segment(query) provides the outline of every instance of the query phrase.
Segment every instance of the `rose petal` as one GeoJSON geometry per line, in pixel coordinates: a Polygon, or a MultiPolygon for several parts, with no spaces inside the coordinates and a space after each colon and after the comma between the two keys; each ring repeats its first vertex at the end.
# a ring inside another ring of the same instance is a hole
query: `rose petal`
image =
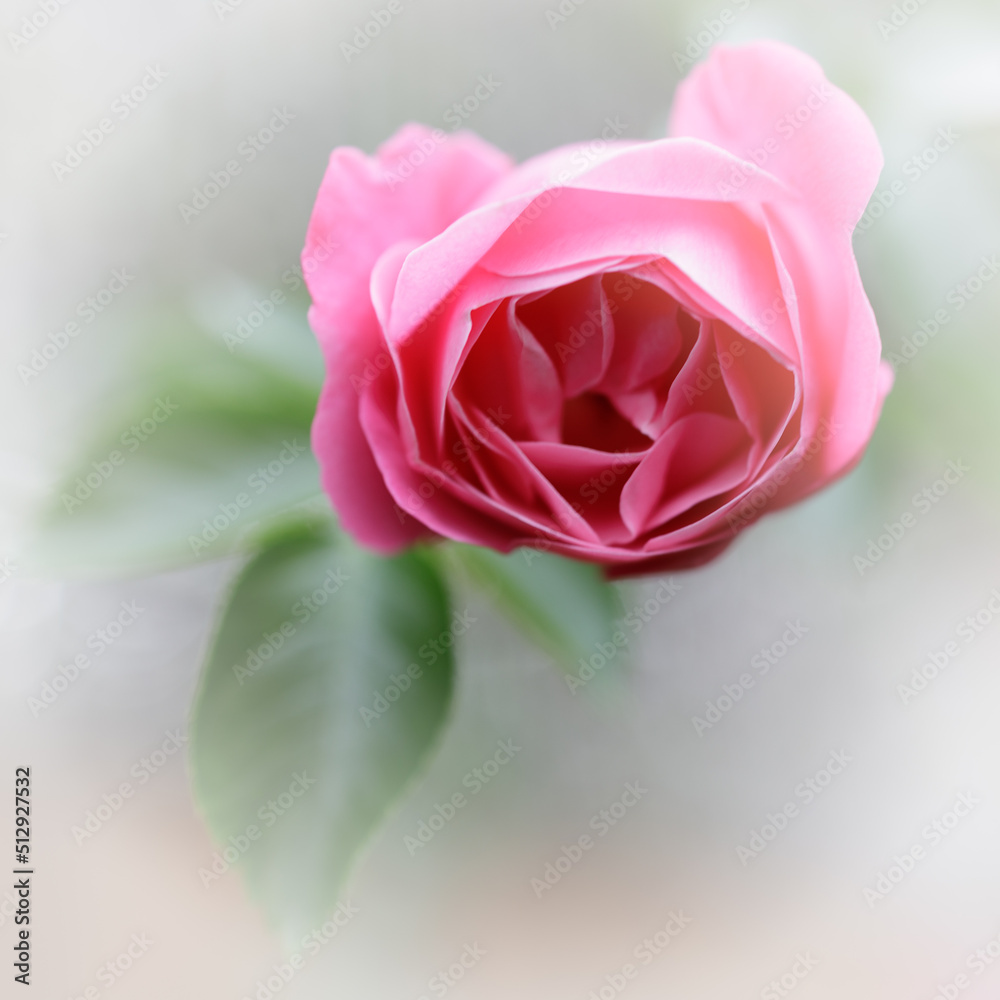
{"type": "Polygon", "coordinates": [[[355,149],[343,148],[334,151],[318,195],[303,251],[303,270],[313,301],[308,318],[326,356],[327,376],[312,430],[313,447],[320,464],[322,484],[345,525],[362,543],[386,553],[403,547],[425,532],[414,520],[401,524],[359,423],[357,387],[366,380],[366,366],[385,356],[377,318],[369,297],[358,290],[367,289],[375,263],[393,244],[405,240],[428,241],[460,216],[480,193],[512,167],[509,158],[471,134],[457,134],[440,144],[408,181],[391,187],[386,173],[431,140],[431,131],[420,126],[406,126],[371,159],[355,149]]]}
{"type": "Polygon", "coordinates": [[[755,158],[769,174],[776,176],[802,195],[799,206],[820,214],[843,233],[849,233],[860,218],[877,183],[884,162],[876,134],[866,115],[848,95],[828,82],[819,64],[802,52],[776,41],[762,41],[738,47],[717,44],[704,62],[694,68],[677,89],[671,121],[670,135],[700,138],[745,159],[755,158]]]}

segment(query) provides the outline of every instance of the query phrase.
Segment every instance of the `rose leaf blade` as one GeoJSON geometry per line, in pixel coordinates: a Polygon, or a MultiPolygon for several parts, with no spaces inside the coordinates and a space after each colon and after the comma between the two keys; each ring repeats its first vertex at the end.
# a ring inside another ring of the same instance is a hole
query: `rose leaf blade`
{"type": "MultiPolygon", "coordinates": [[[[453,658],[448,650],[431,664],[420,661],[419,649],[449,629],[450,607],[443,581],[433,561],[418,549],[390,559],[373,556],[320,528],[301,527],[280,537],[250,563],[235,585],[203,674],[192,722],[192,768],[196,798],[221,851],[230,846],[241,855],[235,863],[273,924],[286,933],[301,933],[318,924],[334,907],[357,856],[377,826],[421,770],[442,733],[453,693],[453,658]]],[[[200,877],[210,886],[213,880],[207,861],[200,877]]]]}

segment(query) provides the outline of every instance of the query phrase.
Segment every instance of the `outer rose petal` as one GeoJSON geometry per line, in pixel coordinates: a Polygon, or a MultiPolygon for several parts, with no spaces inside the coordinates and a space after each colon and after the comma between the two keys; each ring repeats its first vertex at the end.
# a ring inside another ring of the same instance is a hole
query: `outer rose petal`
{"type": "Polygon", "coordinates": [[[768,40],[736,48],[721,45],[678,87],[671,124],[671,134],[699,137],[755,161],[801,194],[801,199],[766,205],[764,212],[782,279],[784,297],[799,340],[803,388],[802,446],[834,427],[820,454],[806,465],[770,507],[774,509],[802,497],[847,471],[859,458],[871,434],[892,379],[879,360],[881,347],[875,318],[864,292],[849,238],[873,191],[884,162],[871,122],[852,99],[827,81],[820,66],[803,52],[768,40]]]}
{"type": "Polygon", "coordinates": [[[885,161],[872,125],[860,107],[846,94],[828,82],[819,64],[798,50],[771,40],[735,47],[717,44],[706,61],[693,69],[677,89],[671,121],[670,134],[703,139],[749,161],[756,150],[756,162],[802,194],[805,205],[848,234],[860,218],[875,187],[885,161]]]}
{"type": "Polygon", "coordinates": [[[326,357],[327,377],[313,426],[312,441],[321,469],[322,483],[345,527],[364,544],[387,553],[405,546],[426,531],[417,521],[400,521],[358,420],[359,396],[352,382],[384,350],[382,333],[368,291],[374,265],[387,250],[401,241],[427,242],[461,216],[481,193],[511,169],[510,158],[470,133],[445,137],[417,124],[405,126],[370,158],[355,148],[339,148],[333,153],[314,208],[303,253],[304,276],[313,300],[308,318],[326,357]],[[400,180],[401,168],[410,175],[400,180]]]}
{"type": "MultiPolygon", "coordinates": [[[[535,202],[542,212],[566,190],[621,197],[623,206],[631,196],[725,204],[732,202],[776,200],[796,197],[782,181],[718,148],[686,139],[649,142],[640,145],[614,144],[598,159],[587,160],[582,170],[573,155],[586,147],[567,147],[541,157],[544,169],[533,159],[519,166],[500,183],[484,192],[479,205],[434,239],[410,254],[401,271],[388,335],[391,341],[401,340],[449,294],[479,259],[489,260],[495,253],[492,249],[505,237],[517,250],[523,265],[512,273],[538,273],[528,258],[533,254],[550,256],[559,249],[548,246],[540,234],[541,226],[517,226],[518,217],[535,202]],[[737,169],[744,171],[748,179],[739,192],[724,190],[724,181],[737,169]]],[[[584,259],[579,235],[573,234],[574,260],[584,259]]],[[[614,226],[615,212],[609,212],[602,221],[606,228],[614,226]]],[[[628,227],[618,226],[620,239],[627,237],[628,227]]],[[[547,271],[555,268],[551,262],[537,265],[547,271]]],[[[583,233],[593,243],[598,237],[597,233],[583,233]]]]}
{"type": "Polygon", "coordinates": [[[858,461],[871,436],[893,379],[890,367],[880,360],[881,344],[875,316],[865,294],[850,245],[800,224],[797,238],[791,239],[777,220],[772,223],[776,257],[787,270],[786,278],[796,290],[786,298],[794,298],[802,344],[801,357],[803,404],[800,447],[803,451],[812,441],[825,441],[820,453],[796,475],[769,506],[773,510],[796,501],[822,487],[849,470],[858,461]]]}

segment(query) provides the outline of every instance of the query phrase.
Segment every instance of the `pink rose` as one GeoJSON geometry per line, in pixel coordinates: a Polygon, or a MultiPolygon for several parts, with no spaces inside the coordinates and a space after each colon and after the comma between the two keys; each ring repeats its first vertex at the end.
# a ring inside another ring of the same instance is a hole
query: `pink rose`
{"type": "Polygon", "coordinates": [[[352,148],[335,149],[311,218],[303,260],[313,304],[309,318],[325,353],[328,374],[312,432],[325,487],[345,527],[363,544],[387,554],[423,538],[441,536],[506,551],[525,545],[603,564],[613,576],[695,565],[719,553],[751,520],[814,492],[854,466],[870,437],[891,379],[852,251],[850,235],[874,189],[883,161],[873,127],[852,99],[826,81],[818,64],[793,48],[769,42],[717,49],[678,89],[670,139],[587,143],[555,150],[519,165],[471,134],[406,126],[371,158],[352,148]]]}

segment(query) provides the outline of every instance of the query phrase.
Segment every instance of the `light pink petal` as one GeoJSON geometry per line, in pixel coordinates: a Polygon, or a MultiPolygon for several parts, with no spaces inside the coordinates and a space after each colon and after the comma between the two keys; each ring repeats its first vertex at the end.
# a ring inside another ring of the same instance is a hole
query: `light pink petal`
{"type": "Polygon", "coordinates": [[[870,438],[892,380],[886,382],[876,319],[864,291],[850,245],[824,243],[822,227],[802,219],[786,224],[772,219],[772,239],[784,283],[795,288],[793,319],[800,342],[800,375],[802,386],[801,450],[818,441],[823,447],[782,492],[775,508],[814,491],[854,466],[870,438]]]}
{"type": "Polygon", "coordinates": [[[695,136],[723,146],[740,156],[751,156],[803,195],[799,201],[773,202],[760,209],[769,236],[800,366],[802,409],[801,440],[785,463],[771,470],[772,477],[795,465],[796,471],[771,506],[779,507],[814,491],[854,466],[870,436],[888,388],[880,363],[881,347],[876,322],[859,277],[849,234],[868,203],[884,161],[871,123],[851,98],[827,82],[820,67],[806,55],[777,43],[764,42],[736,49],[721,46],[679,87],[672,124],[672,134],[695,136]],[[809,448],[812,457],[802,465],[797,459],[809,448]]]}
{"type": "Polygon", "coordinates": [[[621,499],[621,518],[635,537],[652,530],[705,500],[729,490],[745,478],[750,440],[746,430],[738,420],[711,413],[695,413],[676,421],[658,440],[624,487],[621,499]]]}
{"type": "Polygon", "coordinates": [[[633,453],[623,451],[612,454],[581,446],[546,442],[521,442],[521,449],[545,477],[588,522],[604,545],[624,545],[632,540],[632,534],[622,522],[619,507],[621,492],[629,477],[649,450],[633,453]]]}
{"type": "Polygon", "coordinates": [[[428,454],[441,446],[448,394],[455,382],[461,365],[466,361],[479,337],[503,300],[547,291],[556,286],[574,281],[622,263],[621,257],[594,262],[588,261],[542,273],[512,277],[499,276],[477,267],[468,273],[461,283],[414,328],[408,328],[409,335],[389,344],[389,349],[400,375],[403,392],[402,401],[409,409],[411,422],[423,451],[428,454]]]}
{"type": "MultiPolygon", "coordinates": [[[[690,290],[695,290],[708,313],[721,316],[741,328],[760,331],[756,336],[782,354],[794,356],[796,346],[785,320],[765,329],[758,321],[783,296],[766,228],[750,220],[739,208],[724,203],[681,201],[568,190],[532,223],[530,240],[511,229],[485,255],[481,264],[497,274],[512,276],[544,273],[558,266],[604,258],[652,255],[663,258],[690,290]]],[[[426,247],[408,257],[408,266],[426,247]]],[[[405,282],[406,266],[399,282],[405,282]]]]}
{"type": "Polygon", "coordinates": [[[594,276],[557,288],[527,304],[520,304],[517,311],[519,317],[547,353],[560,376],[562,394],[568,397],[575,396],[592,388],[601,381],[610,358],[614,340],[612,320],[602,288],[601,275],[594,276]]]}
{"type": "MultiPolygon", "coordinates": [[[[738,198],[780,202],[794,196],[779,180],[705,143],[686,140],[663,140],[616,148],[595,165],[572,173],[572,153],[566,154],[567,179],[540,193],[537,166],[529,162],[499,185],[483,193],[483,203],[435,239],[411,254],[401,274],[390,339],[404,339],[408,329],[422,320],[461,280],[481,257],[487,267],[494,267],[485,254],[505,234],[508,246],[519,248],[522,262],[511,270],[500,267],[501,273],[522,274],[551,270],[573,261],[603,257],[619,251],[593,252],[594,239],[587,250],[566,256],[561,245],[548,255],[548,265],[529,266],[523,259],[533,249],[541,249],[552,234],[551,224],[543,231],[537,226],[568,201],[583,215],[575,229],[587,229],[585,222],[597,213],[604,223],[603,232],[615,217],[595,195],[620,196],[624,206],[632,196],[644,205],[669,199],[695,199],[720,205],[737,197],[726,191],[726,181],[733,169],[743,169],[749,176],[738,198]],[[521,170],[531,180],[525,187],[517,183],[521,170]]],[[[656,247],[639,247],[629,253],[658,253],[656,247]]]]}
{"type": "Polygon", "coordinates": [[[754,478],[758,476],[800,406],[800,382],[795,373],[780,365],[769,355],[754,344],[740,337],[731,328],[716,320],[713,324],[715,341],[714,364],[711,374],[722,381],[738,418],[747,429],[753,443],[749,459],[748,474],[754,478]]]}
{"type": "Polygon", "coordinates": [[[552,440],[558,439],[562,407],[562,395],[558,372],[550,357],[518,315],[516,299],[508,299],[504,309],[497,311],[479,335],[461,369],[452,389],[453,398],[467,399],[479,410],[504,414],[506,431],[512,436],[552,440]]]}
{"type": "Polygon", "coordinates": [[[303,253],[303,268],[313,301],[308,317],[326,356],[327,376],[313,428],[312,441],[321,469],[322,482],[345,526],[363,543],[384,552],[401,548],[423,533],[423,527],[410,519],[401,523],[358,422],[358,396],[373,373],[382,379],[395,377],[384,370],[390,363],[367,290],[376,262],[392,245],[404,241],[424,242],[434,237],[460,216],[477,196],[511,168],[509,158],[471,134],[458,134],[438,143],[429,129],[408,125],[370,158],[354,148],[335,150],[318,194],[303,253]],[[433,150],[405,182],[393,184],[389,175],[410,159],[415,160],[422,146],[433,150]]]}
{"type": "Polygon", "coordinates": [[[757,201],[783,200],[794,195],[780,179],[731,153],[723,147],[689,137],[678,137],[644,142],[611,142],[602,150],[595,152],[592,144],[580,143],[559,148],[524,162],[481,196],[480,204],[496,203],[550,190],[543,203],[559,197],[559,190],[568,188],[659,197],[720,201],[742,200],[757,201]],[[734,169],[746,175],[749,192],[734,193],[728,182],[734,169]]]}
{"type": "Polygon", "coordinates": [[[694,68],[677,89],[671,123],[671,135],[699,138],[729,151],[743,160],[755,160],[802,195],[802,204],[825,219],[842,234],[849,233],[859,219],[875,187],[883,165],[883,156],[874,129],[863,111],[848,95],[828,82],[819,64],[802,52],[775,41],[762,41],[738,47],[716,45],[705,62],[694,68]]]}

